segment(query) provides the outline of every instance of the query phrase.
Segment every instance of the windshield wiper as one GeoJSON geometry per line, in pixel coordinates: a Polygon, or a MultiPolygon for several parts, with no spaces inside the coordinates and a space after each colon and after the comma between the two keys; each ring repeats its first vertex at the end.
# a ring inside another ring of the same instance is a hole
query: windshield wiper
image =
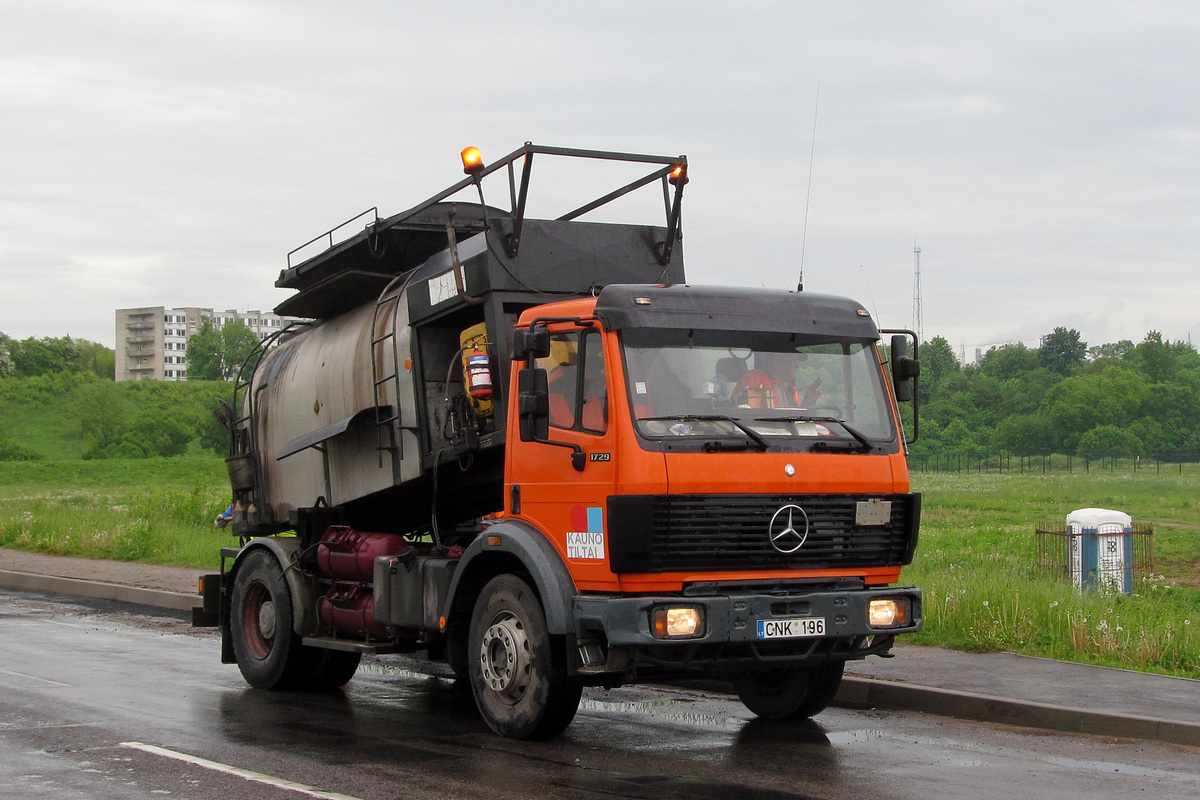
{"type": "Polygon", "coordinates": [[[839,425],[858,441],[867,452],[875,447],[873,442],[864,434],[852,426],[846,421],[837,417],[823,416],[797,415],[793,416],[765,418],[757,418],[756,421],[768,422],[775,421],[835,423],[839,425]]]}
{"type": "Polygon", "coordinates": [[[642,419],[659,420],[696,421],[720,421],[729,422],[753,441],[760,449],[765,450],[769,449],[770,445],[762,435],[736,418],[726,415],[679,415],[677,416],[651,417],[642,419]]]}

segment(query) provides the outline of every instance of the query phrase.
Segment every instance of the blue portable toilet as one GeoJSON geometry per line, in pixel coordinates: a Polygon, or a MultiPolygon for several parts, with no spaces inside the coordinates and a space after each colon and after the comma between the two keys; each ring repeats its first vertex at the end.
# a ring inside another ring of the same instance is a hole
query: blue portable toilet
{"type": "Polygon", "coordinates": [[[1133,572],[1132,516],[1110,509],[1086,508],[1073,511],[1067,517],[1067,529],[1069,537],[1070,572],[1073,585],[1080,590],[1089,589],[1132,594],[1133,572]]]}

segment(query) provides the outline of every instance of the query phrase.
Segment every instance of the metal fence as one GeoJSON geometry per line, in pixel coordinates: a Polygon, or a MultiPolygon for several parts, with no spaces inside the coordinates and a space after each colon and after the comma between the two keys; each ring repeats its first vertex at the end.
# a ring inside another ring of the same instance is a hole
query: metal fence
{"type": "Polygon", "coordinates": [[[937,473],[944,472],[1002,472],[1009,473],[1089,472],[1098,471],[1108,472],[1150,470],[1160,473],[1165,470],[1176,470],[1182,473],[1184,465],[1200,464],[1200,451],[1195,450],[1159,452],[1142,456],[1110,456],[1091,458],[1068,454],[1019,455],[1002,452],[970,451],[942,451],[931,453],[915,453],[909,455],[909,466],[912,471],[937,473]]]}
{"type": "Polygon", "coordinates": [[[1059,529],[1057,523],[1048,523],[1035,530],[1037,547],[1037,565],[1043,574],[1059,577],[1082,588],[1102,585],[1111,581],[1128,593],[1135,582],[1152,576],[1154,565],[1154,544],[1152,523],[1133,523],[1131,530],[1109,533],[1059,529]],[[1090,561],[1087,553],[1089,543],[1092,551],[1090,561]]]}

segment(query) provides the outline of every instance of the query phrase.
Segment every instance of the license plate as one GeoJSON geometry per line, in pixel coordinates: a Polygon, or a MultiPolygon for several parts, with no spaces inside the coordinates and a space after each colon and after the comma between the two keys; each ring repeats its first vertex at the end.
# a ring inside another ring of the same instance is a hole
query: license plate
{"type": "Polygon", "coordinates": [[[825,632],[825,618],[794,618],[786,619],[757,620],[757,639],[795,638],[823,636],[825,632]]]}

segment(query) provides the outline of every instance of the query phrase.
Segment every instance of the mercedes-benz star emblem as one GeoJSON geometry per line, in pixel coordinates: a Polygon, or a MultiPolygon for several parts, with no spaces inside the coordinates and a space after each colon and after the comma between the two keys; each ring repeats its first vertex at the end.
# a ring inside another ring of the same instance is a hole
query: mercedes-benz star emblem
{"type": "Polygon", "coordinates": [[[773,548],[782,554],[791,554],[798,550],[804,543],[808,535],[809,523],[807,516],[803,509],[796,505],[791,504],[780,507],[774,514],[769,525],[769,540],[773,548]]]}

